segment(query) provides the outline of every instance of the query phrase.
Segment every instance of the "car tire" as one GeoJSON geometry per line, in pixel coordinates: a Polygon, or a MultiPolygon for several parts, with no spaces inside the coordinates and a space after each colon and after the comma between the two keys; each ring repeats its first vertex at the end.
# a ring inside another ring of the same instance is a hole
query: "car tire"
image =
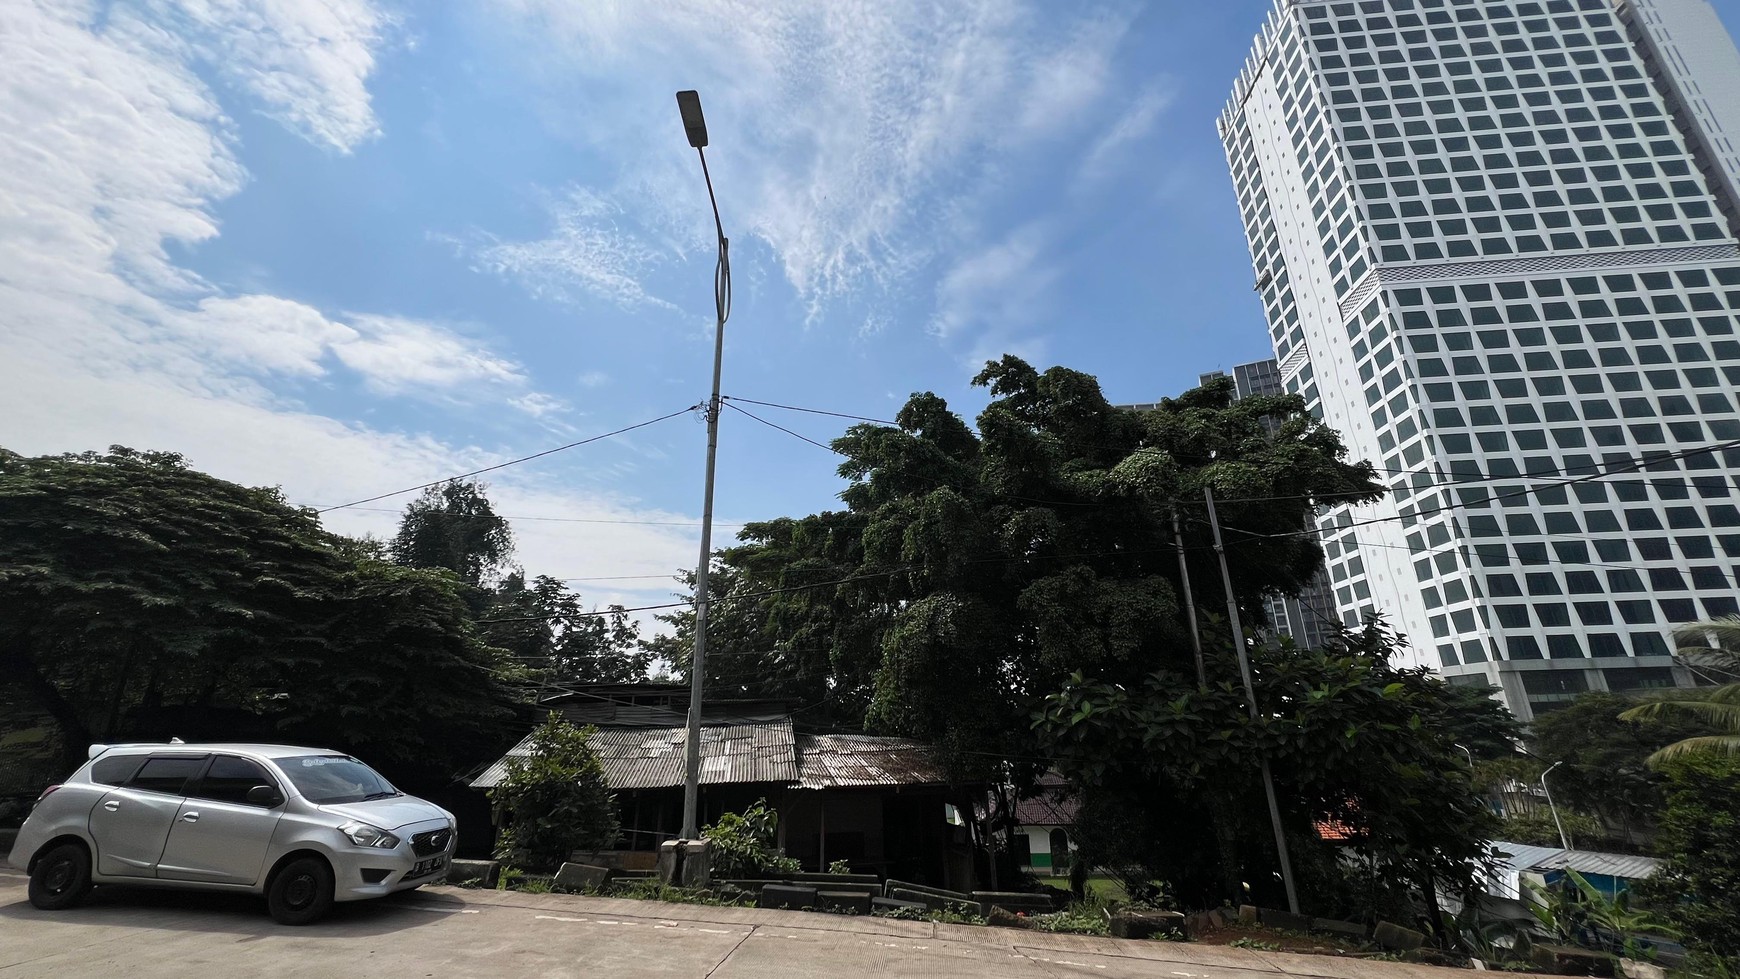
{"type": "Polygon", "coordinates": [[[30,873],[28,885],[28,897],[31,904],[40,910],[57,911],[73,907],[80,903],[92,887],[90,855],[84,847],[74,843],[63,843],[48,850],[39,857],[30,873]]]}
{"type": "Polygon", "coordinates": [[[334,902],[334,877],[329,865],[319,857],[300,857],[283,866],[270,882],[266,894],[268,910],[272,917],[281,924],[297,926],[313,923],[326,915],[334,902]]]}

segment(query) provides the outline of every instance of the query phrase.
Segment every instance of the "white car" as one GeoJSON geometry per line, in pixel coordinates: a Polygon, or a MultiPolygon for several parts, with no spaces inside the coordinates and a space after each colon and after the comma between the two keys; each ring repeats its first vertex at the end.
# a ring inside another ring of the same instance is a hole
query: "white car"
{"type": "Polygon", "coordinates": [[[125,884],[241,892],[265,896],[270,914],[283,924],[306,924],[323,916],[335,901],[354,901],[410,889],[444,878],[457,839],[454,815],[432,803],[401,793],[360,760],[334,751],[277,744],[162,744],[91,745],[88,762],[63,783],[46,788],[19,832],[8,863],[29,873],[28,898],[38,909],[57,910],[76,905],[94,885],[125,884]]]}

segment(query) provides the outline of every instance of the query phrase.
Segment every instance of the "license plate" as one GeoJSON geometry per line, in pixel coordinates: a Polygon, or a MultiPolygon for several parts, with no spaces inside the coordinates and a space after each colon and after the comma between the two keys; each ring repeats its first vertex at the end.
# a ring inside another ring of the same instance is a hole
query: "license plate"
{"type": "Polygon", "coordinates": [[[444,868],[446,864],[445,855],[419,861],[402,879],[411,879],[429,875],[437,872],[444,868]]]}

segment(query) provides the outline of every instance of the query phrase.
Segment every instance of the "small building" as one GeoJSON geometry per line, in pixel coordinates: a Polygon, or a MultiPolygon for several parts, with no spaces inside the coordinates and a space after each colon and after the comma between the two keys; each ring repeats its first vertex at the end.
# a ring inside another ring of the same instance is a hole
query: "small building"
{"type": "MultiPolygon", "coordinates": [[[[846,860],[854,870],[953,888],[968,882],[974,862],[961,829],[946,822],[947,806],[964,802],[969,787],[952,786],[929,748],[911,740],[863,735],[797,732],[787,705],[777,700],[706,702],[702,718],[699,820],[703,826],[764,799],[779,815],[779,845],[809,871],[824,871],[833,861],[846,860]]],[[[590,742],[616,797],[623,836],[612,858],[621,867],[650,867],[658,844],[680,834],[685,777],[688,686],[647,683],[578,687],[540,702],[573,724],[597,727],[590,742]]],[[[491,789],[506,775],[508,759],[528,752],[529,736],[469,782],[473,789],[491,789]]]]}
{"type": "Polygon", "coordinates": [[[1521,900],[1527,900],[1525,880],[1540,886],[1554,887],[1566,881],[1566,871],[1575,871],[1609,898],[1615,898],[1637,881],[1648,878],[1660,869],[1662,861],[1650,857],[1494,841],[1501,859],[1495,875],[1487,878],[1486,891],[1493,896],[1521,900]]]}
{"type": "Polygon", "coordinates": [[[1048,772],[1039,779],[1039,792],[1031,798],[1019,800],[1015,806],[1016,832],[1011,838],[1017,864],[1037,874],[1048,875],[1066,875],[1070,872],[1079,804],[1067,782],[1060,776],[1048,772]]]}

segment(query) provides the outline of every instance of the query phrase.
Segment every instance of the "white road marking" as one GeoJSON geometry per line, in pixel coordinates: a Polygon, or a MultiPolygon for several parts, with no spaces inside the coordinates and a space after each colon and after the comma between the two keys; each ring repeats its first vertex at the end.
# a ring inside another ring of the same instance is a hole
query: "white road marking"
{"type": "Polygon", "coordinates": [[[408,904],[399,906],[406,909],[411,910],[439,913],[480,914],[479,910],[472,909],[450,908],[408,904]]]}
{"type": "Polygon", "coordinates": [[[580,917],[546,916],[544,915],[537,915],[534,920],[549,920],[565,922],[576,922],[580,923],[589,922],[591,919],[580,917]]]}

